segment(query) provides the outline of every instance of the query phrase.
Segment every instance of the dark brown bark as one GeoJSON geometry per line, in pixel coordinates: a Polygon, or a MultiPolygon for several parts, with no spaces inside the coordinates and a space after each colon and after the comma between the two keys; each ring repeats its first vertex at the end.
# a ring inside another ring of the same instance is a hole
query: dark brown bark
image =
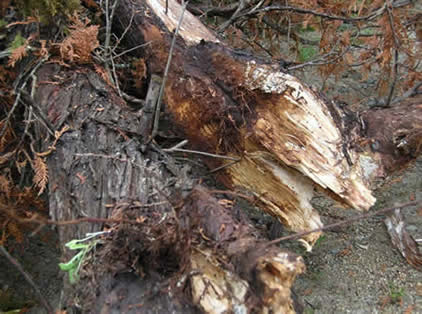
{"type": "Polygon", "coordinates": [[[362,115],[366,125],[366,137],[368,140],[372,151],[376,158],[380,161],[381,169],[387,175],[399,169],[403,169],[409,162],[415,159],[419,156],[422,150],[422,116],[421,112],[422,106],[422,94],[405,100],[399,104],[391,108],[378,109],[367,111],[362,115]]]}
{"type": "MultiPolygon", "coordinates": [[[[86,216],[104,218],[110,216],[110,209],[124,201],[135,199],[142,203],[154,200],[148,198],[155,180],[161,181],[161,172],[151,172],[147,165],[148,161],[158,157],[142,155],[139,151],[136,137],[141,131],[140,117],[134,112],[91,70],[79,68],[66,71],[57,66],[43,66],[38,73],[40,85],[37,91],[34,101],[44,112],[56,130],[61,130],[66,124],[71,129],[62,135],[60,144],[48,160],[48,167],[51,175],[49,180],[50,210],[52,218],[58,221],[69,220],[86,216]],[[56,82],[56,84],[42,82],[56,82]]],[[[84,237],[85,233],[102,229],[94,224],[84,224],[76,226],[59,227],[61,242],[66,243],[72,239],[84,237]]]]}

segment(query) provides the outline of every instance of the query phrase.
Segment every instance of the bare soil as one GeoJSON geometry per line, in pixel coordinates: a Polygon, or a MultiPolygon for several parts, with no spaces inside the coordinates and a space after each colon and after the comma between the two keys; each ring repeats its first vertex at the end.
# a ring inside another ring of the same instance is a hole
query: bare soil
{"type": "MultiPolygon", "coordinates": [[[[305,313],[422,313],[422,273],[409,265],[397,250],[393,247],[383,221],[385,216],[375,217],[364,220],[343,229],[327,232],[312,252],[303,254],[307,267],[307,272],[296,281],[297,294],[303,297],[305,308],[305,313]]],[[[391,207],[397,204],[404,203],[414,198],[418,200],[422,199],[422,158],[419,158],[407,171],[389,179],[389,183],[380,188],[376,194],[378,200],[372,211],[385,207],[391,207]]],[[[315,205],[319,210],[325,224],[343,220],[359,213],[352,210],[346,210],[338,208],[328,200],[324,198],[315,198],[315,205]]],[[[402,210],[407,225],[406,230],[417,239],[422,239],[422,207],[410,207],[402,210]]]]}

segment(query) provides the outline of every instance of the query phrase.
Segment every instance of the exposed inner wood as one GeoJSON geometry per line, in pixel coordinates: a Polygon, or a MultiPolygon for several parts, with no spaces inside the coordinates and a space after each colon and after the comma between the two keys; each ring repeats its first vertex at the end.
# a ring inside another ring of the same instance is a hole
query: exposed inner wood
{"type": "MultiPolygon", "coordinates": [[[[335,118],[339,115],[334,106],[291,75],[282,72],[277,66],[246,55],[238,54],[208,36],[198,43],[197,30],[204,26],[195,17],[189,16],[188,21],[192,32],[182,33],[175,48],[164,98],[166,108],[195,149],[240,158],[239,162],[220,171],[217,177],[228,186],[247,189],[259,198],[262,209],[277,217],[290,229],[296,231],[310,230],[322,225],[317,213],[310,204],[314,184],[356,209],[367,210],[375,203],[369,184],[365,178],[358,153],[348,149],[343,128],[335,118]]],[[[146,4],[155,12],[155,17],[145,15],[141,23],[134,22],[132,27],[142,31],[144,41],[152,43],[145,49],[149,71],[158,74],[163,73],[169,50],[172,30],[175,26],[177,13],[164,16],[164,1],[151,1],[146,4]],[[154,18],[164,19],[165,29],[161,29],[153,22],[154,18]],[[172,25],[167,19],[172,19],[172,25]]],[[[219,167],[228,163],[221,160],[208,160],[210,167],[219,167]]],[[[316,233],[306,237],[309,242],[314,243],[320,234],[316,233]]],[[[131,38],[134,45],[141,43],[139,36],[131,38]]],[[[168,7],[181,9],[175,0],[168,7]]],[[[137,12],[141,12],[144,4],[139,0],[137,12]]],[[[126,27],[124,16],[131,13],[125,12],[122,16],[122,23],[126,27]]]]}

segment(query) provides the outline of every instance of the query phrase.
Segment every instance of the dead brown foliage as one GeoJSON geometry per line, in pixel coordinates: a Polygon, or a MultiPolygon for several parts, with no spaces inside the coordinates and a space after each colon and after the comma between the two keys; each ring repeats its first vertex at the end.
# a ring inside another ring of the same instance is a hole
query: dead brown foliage
{"type": "Polygon", "coordinates": [[[377,85],[379,96],[389,97],[402,94],[410,89],[422,80],[422,73],[416,66],[421,59],[421,49],[417,39],[421,32],[420,14],[412,1],[399,3],[380,0],[374,1],[340,1],[332,0],[310,1],[298,0],[253,2],[235,14],[236,5],[231,11],[234,1],[213,0],[210,5],[198,4],[198,12],[207,12],[206,14],[219,17],[213,20],[216,29],[231,18],[231,22],[225,30],[225,34],[233,46],[243,49],[251,49],[258,53],[286,62],[288,68],[302,68],[302,64],[317,66],[322,76],[326,78],[332,75],[337,76],[349,71],[358,71],[365,80],[370,73],[377,73],[378,77],[377,85]]]}
{"type": "Polygon", "coordinates": [[[80,64],[83,64],[92,62],[92,58],[91,54],[95,49],[99,47],[99,42],[97,38],[99,26],[95,25],[88,26],[90,22],[89,18],[81,19],[76,15],[71,18],[72,25],[69,26],[70,32],[68,36],[64,39],[62,43],[57,44],[60,50],[61,57],[64,61],[73,62],[80,64]]]}

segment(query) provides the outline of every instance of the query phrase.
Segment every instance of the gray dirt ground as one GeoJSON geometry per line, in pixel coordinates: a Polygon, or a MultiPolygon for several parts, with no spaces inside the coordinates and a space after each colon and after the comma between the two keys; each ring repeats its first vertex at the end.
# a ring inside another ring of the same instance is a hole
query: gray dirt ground
{"type": "MultiPolygon", "coordinates": [[[[56,232],[52,231],[49,227],[45,227],[36,237],[26,237],[22,243],[9,242],[7,247],[9,252],[22,266],[25,270],[32,278],[43,294],[52,304],[56,304],[59,299],[62,279],[58,265],[59,261],[59,252],[56,232]]],[[[37,306],[37,299],[32,288],[14,266],[9,263],[1,253],[0,256],[0,313],[7,311],[18,309],[26,309],[30,311],[24,313],[46,313],[42,307],[37,306]]]]}
{"type": "MultiPolygon", "coordinates": [[[[295,285],[298,294],[303,297],[306,313],[422,313],[422,273],[408,264],[396,249],[392,247],[390,239],[383,222],[384,216],[363,220],[350,226],[334,232],[326,232],[324,237],[318,243],[313,252],[304,254],[305,261],[307,266],[307,272],[297,280],[295,285]]],[[[399,174],[389,180],[394,183],[383,185],[376,194],[378,201],[372,211],[397,204],[408,202],[413,196],[418,200],[422,200],[422,158],[420,158],[405,173],[399,174]]],[[[319,211],[325,224],[343,220],[359,213],[355,211],[337,208],[332,202],[321,197],[313,199],[315,206],[319,211]]],[[[422,208],[415,207],[402,209],[407,225],[407,230],[416,238],[422,238],[422,208]]],[[[301,250],[296,245],[296,250],[301,250]]]]}
{"type": "MultiPolygon", "coordinates": [[[[302,295],[306,314],[317,313],[422,313],[422,273],[409,265],[392,244],[383,221],[385,215],[364,220],[335,232],[326,232],[312,253],[306,253],[296,244],[290,244],[291,249],[303,254],[308,271],[298,279],[295,285],[298,295],[302,295]]],[[[404,171],[386,179],[385,183],[375,193],[377,202],[371,211],[415,200],[422,200],[422,155],[420,158],[404,171]]],[[[326,83],[326,93],[329,98],[352,104],[352,110],[363,110],[362,104],[356,105],[356,99],[365,99],[364,104],[368,106],[375,104],[376,86],[376,80],[371,78],[362,82],[359,72],[350,72],[337,79],[331,77],[326,83]]],[[[361,213],[336,207],[335,203],[321,196],[312,201],[320,213],[324,224],[337,222],[361,213]]],[[[409,232],[414,238],[422,239],[422,206],[402,209],[409,232]]],[[[296,75],[309,84],[318,87],[322,85],[315,70],[296,74],[296,75]]]]}

